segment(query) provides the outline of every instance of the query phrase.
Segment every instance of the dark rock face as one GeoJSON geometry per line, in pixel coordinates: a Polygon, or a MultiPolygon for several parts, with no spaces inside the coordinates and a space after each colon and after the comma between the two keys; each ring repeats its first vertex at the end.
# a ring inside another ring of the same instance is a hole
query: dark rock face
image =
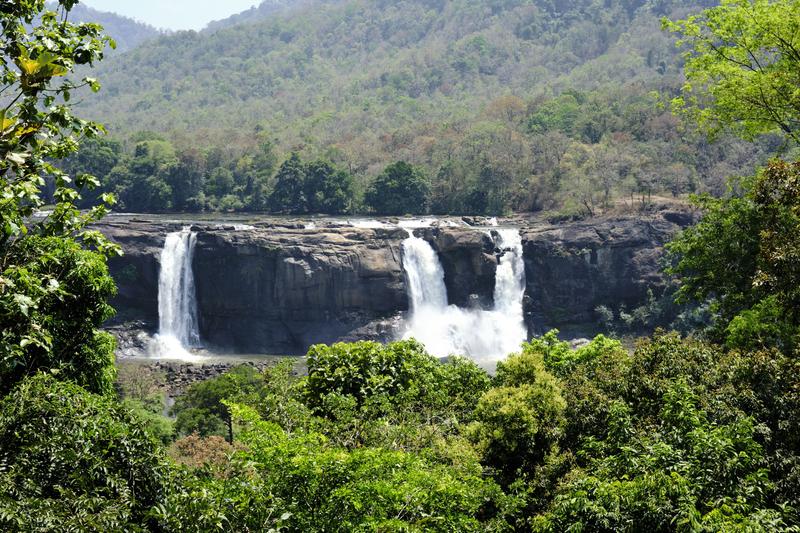
{"type": "Polygon", "coordinates": [[[350,335],[353,331],[406,310],[408,305],[401,262],[402,231],[395,230],[346,228],[324,230],[263,230],[232,232],[199,232],[195,253],[194,269],[202,338],[213,345],[230,349],[240,353],[268,351],[289,354],[303,352],[312,344],[333,342],[350,335]]]}
{"type": "Polygon", "coordinates": [[[109,260],[109,269],[118,286],[118,294],[112,303],[117,310],[116,322],[142,321],[157,328],[158,320],[158,288],[160,255],[168,232],[180,230],[179,226],[173,226],[132,219],[121,222],[112,221],[102,224],[99,229],[108,237],[122,247],[124,256],[109,260]]]}
{"type": "Polygon", "coordinates": [[[493,303],[495,279],[498,262],[495,252],[495,243],[489,232],[465,228],[437,228],[424,231],[424,238],[429,241],[438,254],[444,270],[449,302],[460,307],[469,308],[477,305],[485,309],[491,308],[493,303]]]}
{"type": "Polygon", "coordinates": [[[661,271],[660,261],[663,255],[663,246],[681,229],[678,225],[659,215],[645,217],[599,220],[554,226],[550,225],[535,226],[522,231],[527,281],[528,315],[536,333],[551,328],[594,321],[594,309],[601,305],[637,307],[645,301],[650,288],[657,294],[663,290],[666,280],[661,271]]]}
{"type": "MultiPolygon", "coordinates": [[[[268,353],[288,355],[304,353],[311,344],[367,339],[390,340],[397,337],[409,305],[402,262],[402,244],[408,232],[395,228],[354,228],[338,223],[318,223],[316,229],[305,229],[305,224],[267,221],[242,231],[232,227],[196,225],[194,268],[201,336],[209,347],[236,353],[268,353]]],[[[603,218],[576,223],[555,224],[523,220],[508,222],[521,228],[527,277],[526,316],[533,334],[550,328],[592,323],[597,305],[636,307],[646,300],[648,288],[657,293],[666,285],[659,264],[664,243],[693,219],[692,214],[672,211],[639,217],[603,218]]],[[[120,312],[116,324],[136,322],[135,328],[155,332],[158,326],[158,279],[160,255],[167,232],[180,230],[181,225],[130,219],[105,222],[98,228],[123,247],[126,256],[112,260],[110,267],[120,289],[114,304],[120,312]]],[[[437,250],[444,270],[450,304],[491,308],[498,260],[493,237],[488,229],[438,227],[415,230],[437,250]]],[[[125,343],[135,349],[142,339],[129,334],[125,343]]]]}

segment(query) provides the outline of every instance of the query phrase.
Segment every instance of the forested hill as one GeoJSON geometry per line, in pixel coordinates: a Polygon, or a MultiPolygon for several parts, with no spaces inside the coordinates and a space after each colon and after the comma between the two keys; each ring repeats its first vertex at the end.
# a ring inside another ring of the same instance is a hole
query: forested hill
{"type": "Polygon", "coordinates": [[[342,3],[313,2],[307,8],[207,35],[185,31],[147,44],[129,56],[104,63],[97,73],[106,87],[92,114],[116,126],[129,124],[129,117],[155,130],[239,129],[256,125],[294,134],[292,140],[332,142],[331,136],[380,134],[410,124],[457,120],[473,113],[500,94],[513,94],[524,97],[566,89],[591,89],[606,84],[669,83],[678,73],[672,40],[660,31],[659,18],[680,5],[683,13],[698,10],[697,2],[645,2],[641,0],[554,2],[548,0],[440,1],[420,0],[392,1],[358,0],[342,3]]]}
{"type": "Polygon", "coordinates": [[[151,26],[117,14],[96,10],[79,4],[70,12],[70,19],[76,22],[93,22],[101,24],[107,34],[113,37],[117,44],[117,51],[127,51],[164,33],[151,26]]]}
{"type": "MultiPolygon", "coordinates": [[[[107,124],[116,139],[133,138],[137,130],[159,132],[179,149],[222,149],[207,165],[223,166],[236,177],[243,152],[258,150],[266,137],[271,140],[279,162],[294,150],[304,158],[325,158],[354,175],[357,196],[388,163],[402,159],[422,168],[432,181],[432,209],[447,212],[549,209],[565,204],[591,211],[599,200],[656,192],[720,191],[730,174],[751,172],[755,162],[763,160],[763,148],[725,139],[714,149],[683,131],[668,109],[658,108],[651,93],[674,94],[683,83],[680,60],[673,37],[661,30],[661,18],[688,16],[715,2],[666,0],[452,0],[354,0],[336,3],[311,0],[286,12],[276,7],[286,2],[270,2],[260,9],[273,12],[268,18],[243,17],[250,22],[211,32],[182,32],[157,39],[100,65],[95,74],[104,88],[82,113],[107,124]]],[[[248,208],[264,204],[242,193],[230,206],[248,208]]],[[[175,199],[170,203],[138,207],[184,209],[189,205],[175,199]]],[[[204,194],[227,196],[222,187],[204,194]]]]}

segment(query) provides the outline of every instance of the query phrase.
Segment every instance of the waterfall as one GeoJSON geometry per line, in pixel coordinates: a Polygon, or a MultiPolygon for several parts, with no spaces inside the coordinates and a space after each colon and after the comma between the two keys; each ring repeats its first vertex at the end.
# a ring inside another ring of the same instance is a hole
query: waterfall
{"type": "Polygon", "coordinates": [[[168,234],[161,255],[161,265],[159,279],[158,307],[159,313],[159,332],[156,336],[151,350],[152,354],[157,357],[182,358],[191,357],[187,349],[200,347],[200,340],[197,315],[194,278],[192,266],[196,237],[187,227],[181,231],[168,234]]]}
{"type": "Polygon", "coordinates": [[[528,330],[524,318],[524,299],[526,288],[526,278],[521,235],[518,230],[508,229],[497,230],[498,236],[497,247],[503,252],[497,269],[494,296],[494,315],[491,323],[495,328],[494,332],[498,347],[503,356],[518,351],[522,342],[528,340],[528,330]]]}
{"type": "Polygon", "coordinates": [[[436,253],[426,240],[414,236],[413,231],[408,230],[409,237],[403,244],[403,258],[409,290],[409,294],[412,313],[418,312],[430,309],[440,310],[446,308],[448,303],[443,269],[436,253]]]}
{"type": "Polygon", "coordinates": [[[428,242],[409,231],[409,238],[403,242],[403,266],[406,276],[411,311],[407,326],[405,338],[415,338],[424,344],[430,353],[442,357],[453,354],[466,355],[485,365],[490,365],[519,350],[521,343],[527,340],[527,327],[524,322],[523,301],[525,290],[525,274],[521,238],[517,230],[499,230],[496,244],[502,253],[497,271],[494,294],[495,304],[492,310],[464,309],[448,304],[443,268],[435,251],[428,242]]]}

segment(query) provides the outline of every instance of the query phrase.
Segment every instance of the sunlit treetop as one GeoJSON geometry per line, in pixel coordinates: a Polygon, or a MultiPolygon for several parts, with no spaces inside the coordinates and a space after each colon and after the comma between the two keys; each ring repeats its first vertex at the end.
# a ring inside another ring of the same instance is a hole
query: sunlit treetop
{"type": "Polygon", "coordinates": [[[686,83],[682,95],[673,101],[673,108],[699,124],[701,128],[712,135],[727,128],[749,139],[764,133],[779,132],[796,142],[800,142],[800,0],[722,0],[721,5],[680,21],[664,21],[665,28],[681,35],[679,46],[686,47],[685,60],[686,83]]]}
{"type": "Polygon", "coordinates": [[[3,181],[0,196],[0,244],[3,248],[31,231],[46,235],[64,235],[79,236],[88,244],[107,250],[107,245],[97,233],[84,230],[86,225],[104,215],[113,198],[108,196],[103,197],[104,204],[86,213],[79,212],[74,206],[82,191],[96,187],[98,181],[90,175],[68,176],[57,168],[56,162],[76,152],[81,139],[95,137],[105,131],[101,125],[77,118],[72,113],[70,101],[76,91],[86,88],[96,92],[99,88],[98,81],[87,77],[76,81],[69,78],[78,66],[90,66],[103,58],[104,48],[115,45],[97,24],[74,24],[69,21],[69,12],[77,4],[77,0],[60,0],[54,4],[46,4],[44,0],[0,0],[0,24],[2,28],[0,66],[0,177],[3,181]],[[31,216],[45,204],[42,192],[46,178],[50,178],[54,186],[52,215],[33,223],[31,216]]]}

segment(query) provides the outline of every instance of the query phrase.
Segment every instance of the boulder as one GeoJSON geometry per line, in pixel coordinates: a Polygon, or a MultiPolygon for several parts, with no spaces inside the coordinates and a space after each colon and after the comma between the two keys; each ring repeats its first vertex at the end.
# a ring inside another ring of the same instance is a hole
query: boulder
{"type": "Polygon", "coordinates": [[[424,237],[437,252],[444,271],[449,303],[464,308],[478,306],[489,310],[493,305],[495,279],[498,263],[494,240],[489,231],[464,228],[437,228],[424,231],[424,237]]]}

